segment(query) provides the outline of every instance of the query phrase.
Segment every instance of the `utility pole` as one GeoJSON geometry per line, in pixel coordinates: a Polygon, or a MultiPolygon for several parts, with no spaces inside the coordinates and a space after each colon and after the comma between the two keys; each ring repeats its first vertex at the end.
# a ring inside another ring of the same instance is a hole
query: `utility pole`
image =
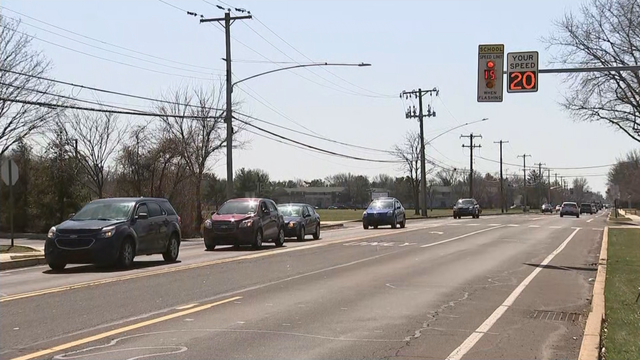
{"type": "Polygon", "coordinates": [[[221,24],[225,30],[226,54],[225,60],[226,64],[226,108],[225,112],[226,132],[226,158],[227,181],[226,185],[227,199],[234,198],[233,173],[233,156],[232,158],[233,145],[232,102],[232,71],[231,48],[231,24],[236,20],[252,19],[252,15],[235,16],[231,16],[230,9],[226,10],[224,18],[220,18],[200,19],[200,23],[217,22],[221,24]]]}
{"type": "Polygon", "coordinates": [[[551,169],[549,168],[547,168],[548,178],[548,196],[547,200],[549,204],[552,204],[551,197],[551,190],[550,173],[551,169]]]}
{"type": "Polygon", "coordinates": [[[434,92],[438,97],[439,91],[436,87],[431,90],[422,90],[420,87],[418,90],[406,91],[402,91],[400,95],[401,98],[410,99],[411,97],[419,99],[419,108],[417,114],[414,106],[406,111],[405,116],[407,119],[412,118],[418,118],[420,129],[420,168],[421,172],[420,187],[422,207],[419,203],[415,205],[420,207],[422,216],[428,217],[427,209],[426,177],[426,163],[425,154],[424,131],[424,122],[423,120],[425,116],[429,118],[436,116],[436,112],[432,110],[430,103],[425,114],[423,110],[423,102],[422,100],[423,96],[428,94],[432,97],[434,92]]]}
{"type": "Polygon", "coordinates": [[[538,165],[539,169],[538,174],[539,177],[538,182],[538,193],[540,207],[542,204],[542,184],[544,177],[543,173],[542,172],[542,166],[547,164],[541,162],[536,164],[534,162],[534,165],[538,165]]]}
{"type": "Polygon", "coordinates": [[[479,148],[482,146],[480,145],[474,145],[473,142],[474,138],[478,138],[476,137],[482,138],[482,135],[475,135],[471,132],[470,135],[461,135],[460,138],[469,138],[470,143],[468,146],[464,144],[462,144],[463,149],[464,148],[469,148],[470,150],[470,163],[469,186],[469,198],[473,198],[473,149],[475,148],[479,148]]]}
{"type": "Polygon", "coordinates": [[[500,190],[501,212],[504,213],[505,211],[505,203],[504,198],[503,181],[504,183],[503,176],[503,144],[505,143],[509,143],[509,141],[506,141],[500,140],[498,141],[494,141],[494,143],[496,143],[500,144],[500,190]]]}
{"type": "Polygon", "coordinates": [[[526,165],[526,158],[532,156],[525,153],[526,154],[516,156],[518,157],[522,157],[523,159],[523,175],[524,175],[523,179],[524,199],[524,205],[523,212],[526,212],[527,208],[527,186],[526,165]]]}

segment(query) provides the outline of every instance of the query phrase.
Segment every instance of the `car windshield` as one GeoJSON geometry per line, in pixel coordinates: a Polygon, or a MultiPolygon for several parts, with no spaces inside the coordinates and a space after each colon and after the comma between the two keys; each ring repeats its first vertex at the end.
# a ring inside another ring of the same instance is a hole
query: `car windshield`
{"type": "Polygon", "coordinates": [[[566,203],[562,205],[565,207],[569,207],[574,208],[578,206],[574,203],[566,203]]]}
{"type": "Polygon", "coordinates": [[[297,217],[300,217],[302,213],[302,207],[298,205],[281,205],[277,207],[279,211],[283,216],[297,217]]]}
{"type": "Polygon", "coordinates": [[[458,206],[463,205],[467,206],[472,205],[474,205],[474,201],[470,199],[466,199],[462,200],[458,200],[457,204],[458,206]]]}
{"type": "Polygon", "coordinates": [[[87,204],[77,213],[73,216],[72,220],[76,221],[95,220],[111,221],[114,220],[124,220],[128,218],[132,209],[134,206],[135,202],[129,201],[125,201],[121,202],[96,202],[87,204]]]}
{"type": "Polygon", "coordinates": [[[258,202],[250,201],[229,201],[221,206],[217,213],[221,215],[238,214],[247,214],[256,213],[257,211],[258,202]]]}
{"type": "Polygon", "coordinates": [[[393,209],[393,201],[391,200],[375,200],[370,204],[368,208],[371,209],[393,209]]]}

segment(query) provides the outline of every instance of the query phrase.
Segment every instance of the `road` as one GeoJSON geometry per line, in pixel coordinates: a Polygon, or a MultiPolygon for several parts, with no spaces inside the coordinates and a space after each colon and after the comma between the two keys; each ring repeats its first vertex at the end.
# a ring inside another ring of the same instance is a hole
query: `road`
{"type": "Polygon", "coordinates": [[[2,319],[0,326],[0,359],[140,359],[227,359],[231,358],[288,359],[446,359],[577,359],[606,217],[602,212],[577,219],[546,215],[485,216],[479,219],[439,219],[409,222],[407,228],[367,230],[357,227],[325,232],[321,240],[289,243],[284,248],[253,251],[228,248],[206,253],[200,243],[183,243],[179,264],[165,265],[154,257],[139,260],[132,271],[115,271],[80,265],[55,274],[42,267],[0,272],[2,319]]]}

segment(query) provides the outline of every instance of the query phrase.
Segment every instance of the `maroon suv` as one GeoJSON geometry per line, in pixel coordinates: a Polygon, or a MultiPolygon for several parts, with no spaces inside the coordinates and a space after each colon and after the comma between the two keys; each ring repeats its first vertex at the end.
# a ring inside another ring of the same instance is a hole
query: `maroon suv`
{"type": "Polygon", "coordinates": [[[207,250],[212,250],[218,245],[251,245],[257,249],[262,248],[262,242],[273,241],[277,247],[283,246],[285,237],[284,228],[284,220],[275,203],[268,199],[240,198],[226,201],[204,224],[204,242],[207,250]]]}

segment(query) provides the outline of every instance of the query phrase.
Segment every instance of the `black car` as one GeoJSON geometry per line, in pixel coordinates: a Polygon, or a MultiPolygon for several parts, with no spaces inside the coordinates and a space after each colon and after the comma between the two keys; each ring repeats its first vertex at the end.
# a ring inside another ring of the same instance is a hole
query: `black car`
{"type": "Polygon", "coordinates": [[[453,219],[459,219],[463,216],[470,216],[473,218],[479,218],[482,211],[477,201],[472,198],[467,199],[459,199],[456,203],[453,208],[453,219]]]}
{"type": "Polygon", "coordinates": [[[286,204],[278,204],[278,211],[283,215],[285,224],[285,237],[296,237],[298,241],[303,241],[306,235],[312,234],[314,239],[316,240],[320,238],[320,216],[315,211],[311,205],[296,203],[290,203],[286,204]]]}
{"type": "Polygon", "coordinates": [[[271,199],[249,198],[239,198],[228,200],[204,223],[204,242],[207,250],[214,250],[217,245],[251,245],[256,249],[261,249],[264,241],[271,241],[278,247],[283,246],[285,241],[284,226],[284,220],[275,203],[271,199]]]}
{"type": "Polygon", "coordinates": [[[363,214],[363,228],[368,229],[371,225],[375,228],[382,225],[389,225],[393,228],[395,228],[399,225],[403,229],[406,225],[406,221],[405,210],[399,200],[391,197],[385,197],[373,200],[363,214]]]}
{"type": "Polygon", "coordinates": [[[53,227],[49,230],[45,244],[45,259],[52,270],[61,270],[68,264],[87,264],[118,265],[125,268],[131,266],[136,255],[162,254],[165,261],[175,262],[178,257],[181,238],[180,218],[167,199],[159,198],[112,198],[96,200],[87,204],[77,213],[71,215],[69,219],[53,227]]]}

